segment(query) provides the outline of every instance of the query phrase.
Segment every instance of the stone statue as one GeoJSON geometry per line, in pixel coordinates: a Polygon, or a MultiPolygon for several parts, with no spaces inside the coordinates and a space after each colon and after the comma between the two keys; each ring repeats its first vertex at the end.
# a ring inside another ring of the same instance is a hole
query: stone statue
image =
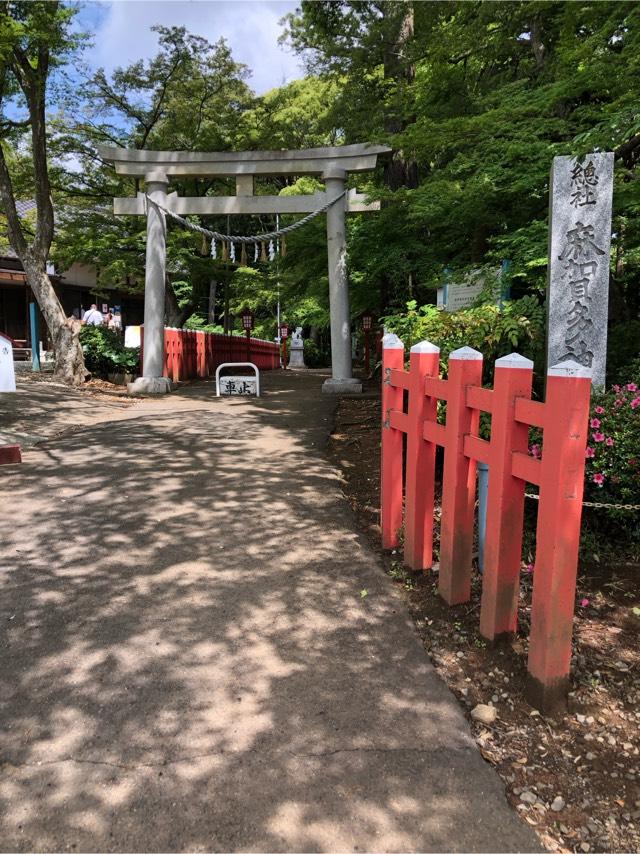
{"type": "Polygon", "coordinates": [[[291,368],[305,368],[304,357],[304,342],[302,336],[302,327],[297,327],[291,338],[289,366],[291,368]]]}

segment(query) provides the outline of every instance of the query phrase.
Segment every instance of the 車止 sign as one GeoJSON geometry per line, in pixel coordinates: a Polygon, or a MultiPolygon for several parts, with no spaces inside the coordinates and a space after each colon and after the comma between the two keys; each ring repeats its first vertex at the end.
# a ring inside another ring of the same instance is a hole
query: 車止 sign
{"type": "Polygon", "coordinates": [[[255,377],[243,376],[221,376],[219,382],[220,394],[233,395],[257,395],[257,385],[255,377]]]}
{"type": "Polygon", "coordinates": [[[613,176],[614,155],[610,152],[590,153],[581,160],[566,156],[554,158],[551,177],[552,194],[549,251],[548,318],[547,362],[550,367],[558,362],[572,360],[591,369],[594,387],[604,387],[605,381],[613,176]]]}
{"type": "Polygon", "coordinates": [[[232,363],[223,363],[216,368],[216,396],[227,395],[250,396],[252,395],[260,396],[260,380],[258,368],[254,363],[248,362],[236,362],[232,363]],[[248,375],[221,375],[222,369],[240,367],[250,369],[254,372],[254,376],[248,375]]]}

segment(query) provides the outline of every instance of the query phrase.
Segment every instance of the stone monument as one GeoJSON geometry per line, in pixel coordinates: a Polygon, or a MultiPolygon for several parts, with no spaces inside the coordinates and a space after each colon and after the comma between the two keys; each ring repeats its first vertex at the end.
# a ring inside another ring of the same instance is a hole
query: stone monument
{"type": "Polygon", "coordinates": [[[13,349],[11,340],[0,333],[0,392],[16,392],[15,372],[13,354],[13,349]]]}
{"type": "Polygon", "coordinates": [[[297,327],[291,338],[290,348],[289,367],[292,368],[306,368],[304,361],[304,344],[302,336],[302,327],[297,327]]]}
{"type": "Polygon", "coordinates": [[[603,388],[605,384],[613,174],[614,154],[609,152],[587,154],[582,160],[564,156],[554,158],[551,174],[550,226],[547,305],[548,314],[547,365],[554,365],[565,360],[573,360],[591,369],[594,387],[603,388]]]}

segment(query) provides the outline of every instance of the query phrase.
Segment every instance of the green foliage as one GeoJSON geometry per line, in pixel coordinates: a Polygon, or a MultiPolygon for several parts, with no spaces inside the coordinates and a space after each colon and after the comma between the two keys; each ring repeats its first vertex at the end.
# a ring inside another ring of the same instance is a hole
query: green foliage
{"type": "Polygon", "coordinates": [[[139,367],[140,357],[140,348],[124,347],[122,336],[115,330],[87,325],[80,329],[80,340],[84,354],[86,367],[93,375],[106,379],[110,373],[136,373],[139,367]]]}
{"type": "Polygon", "coordinates": [[[609,383],[624,384],[637,375],[632,366],[634,361],[640,360],[640,320],[633,320],[615,326],[608,336],[607,347],[607,379],[609,383]]]}
{"type": "Polygon", "coordinates": [[[304,360],[307,368],[319,368],[328,366],[330,363],[330,354],[325,350],[321,350],[319,346],[311,339],[304,339],[304,360]]]}
{"type": "MultiPolygon", "coordinates": [[[[637,95],[640,78],[640,14],[636,3],[493,2],[399,3],[392,0],[305,0],[285,19],[283,40],[305,57],[309,75],[256,97],[247,84],[247,69],[235,61],[224,41],[210,42],[179,27],[158,27],[157,55],[109,74],[99,71],[82,86],[68,90],[59,116],[51,115],[50,147],[57,220],[61,227],[53,252],[60,269],[74,260],[97,265],[101,285],[141,291],[144,272],[145,223],[141,217],[113,218],[111,196],[131,196],[141,188],[136,181],[117,176],[96,157],[96,142],[141,148],[201,150],[278,149],[360,142],[391,144],[395,153],[372,175],[358,176],[357,187],[382,203],[379,213],[348,217],[348,260],[353,317],[366,308],[396,324],[407,344],[422,337],[437,338],[445,353],[466,343],[481,349],[488,362],[514,348],[533,358],[541,370],[543,307],[546,288],[549,170],[553,156],[609,147],[616,151],[608,376],[621,382],[635,349],[640,312],[640,112],[637,95]],[[463,277],[480,267],[495,267],[509,258],[512,300],[501,312],[487,304],[455,316],[435,313],[436,288],[449,276],[463,277]],[[81,171],[66,169],[69,154],[81,171]]],[[[288,254],[277,262],[244,268],[209,259],[207,242],[168,222],[168,272],[180,307],[193,314],[189,326],[208,328],[210,280],[217,281],[216,323],[238,328],[239,311],[247,304],[256,313],[256,335],[274,338],[278,295],[284,321],[327,333],[329,323],[326,236],[323,216],[287,238],[288,254]]],[[[323,187],[318,176],[276,176],[257,179],[255,193],[309,194],[323,187]]],[[[217,231],[246,234],[273,229],[275,217],[194,217],[217,231]]],[[[182,195],[226,195],[234,193],[232,180],[175,176],[171,186],[182,195]]],[[[30,191],[21,162],[26,148],[18,130],[11,129],[12,167],[19,186],[30,191]]],[[[47,4],[21,4],[24,15],[47,4]]],[[[296,219],[282,216],[281,225],[296,219]]]]}
{"type": "MultiPolygon", "coordinates": [[[[619,504],[640,504],[640,361],[636,365],[636,374],[624,385],[615,385],[606,392],[593,395],[590,416],[590,427],[588,444],[586,453],[585,500],[619,504]]],[[[626,527],[627,534],[640,542],[640,527],[636,524],[628,525],[631,517],[628,511],[606,510],[606,515],[626,527]]]]}
{"type": "Polygon", "coordinates": [[[382,320],[386,328],[400,337],[408,351],[412,345],[426,339],[440,348],[444,369],[449,353],[462,346],[470,346],[482,352],[485,362],[485,373],[490,377],[495,359],[514,351],[533,359],[541,368],[544,348],[544,311],[536,297],[527,295],[519,300],[506,302],[502,308],[488,303],[451,313],[443,311],[430,304],[418,308],[415,301],[408,302],[406,313],[386,316],[382,320]]]}

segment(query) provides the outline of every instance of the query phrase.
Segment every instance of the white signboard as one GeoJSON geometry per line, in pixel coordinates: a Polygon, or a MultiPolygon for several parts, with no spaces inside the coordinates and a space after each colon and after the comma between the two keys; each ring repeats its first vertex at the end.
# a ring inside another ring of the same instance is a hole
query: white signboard
{"type": "Polygon", "coordinates": [[[484,285],[484,281],[473,281],[468,283],[452,284],[448,284],[446,290],[446,297],[445,310],[451,312],[470,307],[482,292],[484,285]]]}
{"type": "Polygon", "coordinates": [[[128,326],[125,328],[124,343],[124,347],[140,347],[141,343],[141,328],[138,324],[137,326],[128,326]]]}
{"type": "Polygon", "coordinates": [[[8,338],[0,334],[0,392],[16,392],[15,374],[12,343],[8,338]]]}
{"type": "Polygon", "coordinates": [[[224,376],[219,379],[220,394],[237,395],[257,395],[257,383],[255,377],[243,376],[224,376]]]}

